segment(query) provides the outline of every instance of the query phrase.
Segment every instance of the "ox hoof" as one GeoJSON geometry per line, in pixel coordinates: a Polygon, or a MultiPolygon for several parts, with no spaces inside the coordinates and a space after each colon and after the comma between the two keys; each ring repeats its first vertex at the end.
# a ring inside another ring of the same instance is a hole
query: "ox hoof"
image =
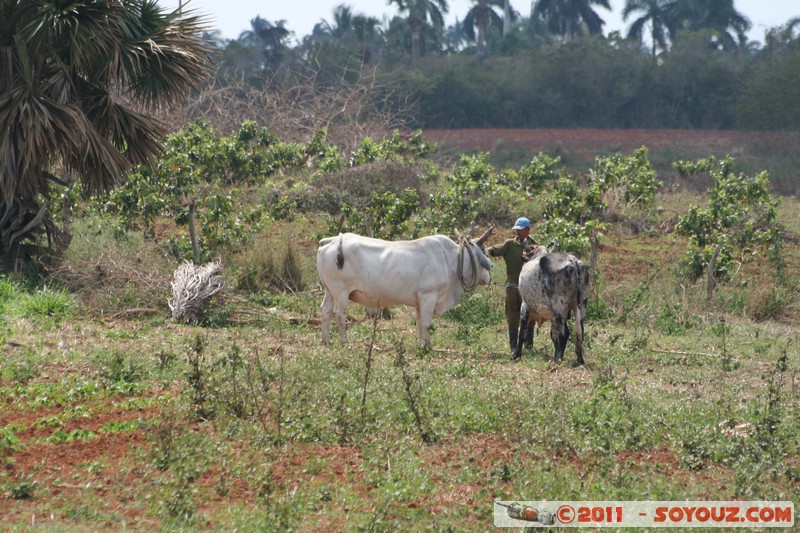
{"type": "Polygon", "coordinates": [[[512,353],[511,356],[511,361],[516,361],[521,359],[522,355],[521,353],[512,353]]]}

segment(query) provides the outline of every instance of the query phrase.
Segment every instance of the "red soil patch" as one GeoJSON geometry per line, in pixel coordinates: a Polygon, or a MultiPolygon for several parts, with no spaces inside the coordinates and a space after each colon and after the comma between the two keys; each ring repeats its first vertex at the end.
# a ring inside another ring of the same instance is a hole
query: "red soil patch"
{"type": "Polygon", "coordinates": [[[760,143],[775,145],[800,143],[800,132],[764,132],[701,130],[661,130],[639,129],[616,130],[594,129],[473,129],[435,130],[424,131],[425,138],[441,144],[466,149],[489,151],[500,145],[522,147],[535,151],[545,151],[560,147],[574,151],[584,157],[592,157],[598,153],[609,150],[621,150],[627,152],[645,145],[650,149],[690,148],[707,154],[728,153],[736,154],[741,152],[744,146],[760,143]]]}
{"type": "MultiPolygon", "coordinates": [[[[0,422],[0,427],[11,425],[19,428],[15,433],[20,441],[19,449],[0,456],[2,466],[11,480],[35,482],[38,493],[45,492],[49,500],[82,501],[89,492],[99,498],[111,508],[132,519],[140,522],[145,511],[120,500],[117,489],[120,485],[135,486],[138,482],[118,468],[134,449],[148,446],[143,430],[114,433],[98,433],[99,429],[109,422],[127,422],[138,418],[147,419],[157,416],[160,409],[125,409],[111,407],[107,404],[90,402],[85,405],[88,416],[69,420],[60,420],[57,425],[41,424],[45,420],[63,415],[63,409],[54,407],[28,411],[9,406],[3,406],[0,422]],[[95,432],[96,437],[65,443],[38,442],[58,431],[69,433],[79,429],[95,432]],[[86,467],[96,461],[100,467],[93,471],[86,467]]],[[[31,520],[32,508],[26,500],[18,500],[0,495],[0,504],[4,509],[3,516],[10,523],[16,515],[18,524],[31,520]]]]}

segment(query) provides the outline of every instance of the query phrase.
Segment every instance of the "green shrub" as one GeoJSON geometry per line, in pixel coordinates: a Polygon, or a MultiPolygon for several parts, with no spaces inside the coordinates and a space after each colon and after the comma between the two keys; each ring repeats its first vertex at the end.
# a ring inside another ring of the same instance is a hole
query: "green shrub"
{"type": "Polygon", "coordinates": [[[649,153],[648,148],[644,146],[633,151],[629,157],[618,153],[608,157],[598,157],[590,174],[588,198],[595,200],[589,203],[595,212],[599,212],[607,207],[605,202],[601,199],[603,195],[613,191],[621,191],[626,205],[632,205],[640,207],[649,207],[654,203],[656,193],[664,184],[656,178],[656,173],[648,157],[649,153]]]}
{"type": "Polygon", "coordinates": [[[132,356],[128,356],[118,351],[114,351],[109,354],[104,354],[96,357],[96,363],[99,367],[99,373],[108,383],[119,385],[135,385],[141,380],[143,372],[141,367],[132,356]]]}
{"type": "Polygon", "coordinates": [[[445,190],[440,193],[430,195],[429,204],[422,216],[426,225],[436,231],[449,231],[466,228],[473,222],[480,220],[495,220],[509,218],[508,209],[508,201],[512,195],[508,187],[500,183],[498,176],[488,161],[488,154],[483,153],[463,157],[450,174],[445,175],[445,190]]]}
{"type": "Polygon", "coordinates": [[[673,166],[681,172],[688,175],[706,171],[714,180],[714,185],[709,191],[709,205],[705,210],[693,205],[676,225],[676,232],[689,238],[689,247],[679,266],[678,273],[695,282],[705,273],[717,247],[720,251],[715,263],[714,276],[721,280],[730,280],[730,271],[736,258],[744,261],[752,249],[761,249],[772,264],[778,277],[782,277],[783,267],[782,246],[782,227],[777,221],[777,208],[778,200],[768,193],[769,181],[766,171],[753,176],[733,173],[733,158],[729,156],[720,161],[711,158],[694,163],[678,162],[673,166]]]}
{"type": "Polygon", "coordinates": [[[444,313],[442,317],[457,323],[458,327],[456,334],[457,340],[464,342],[472,342],[476,338],[479,329],[495,325],[501,322],[504,316],[503,310],[492,303],[491,299],[476,293],[464,297],[458,305],[444,313]]]}
{"type": "Polygon", "coordinates": [[[514,183],[507,184],[511,187],[515,186],[528,194],[532,194],[542,190],[547,182],[556,180],[563,170],[560,156],[552,157],[540,152],[526,165],[522,166],[517,174],[518,180],[514,183]]]}
{"type": "MultiPolygon", "coordinates": [[[[341,207],[341,211],[346,219],[341,231],[349,231],[378,238],[391,240],[406,236],[409,231],[412,216],[417,212],[420,206],[419,193],[413,189],[407,189],[399,196],[390,191],[382,193],[372,193],[371,199],[367,205],[359,209],[346,204],[341,207]]],[[[333,217],[329,218],[328,234],[337,234],[340,230],[338,220],[333,217]]]]}
{"type": "Polygon", "coordinates": [[[661,308],[655,320],[654,326],[663,334],[677,336],[683,335],[690,329],[696,326],[699,321],[698,317],[686,310],[683,306],[675,304],[664,304],[661,308]]]}

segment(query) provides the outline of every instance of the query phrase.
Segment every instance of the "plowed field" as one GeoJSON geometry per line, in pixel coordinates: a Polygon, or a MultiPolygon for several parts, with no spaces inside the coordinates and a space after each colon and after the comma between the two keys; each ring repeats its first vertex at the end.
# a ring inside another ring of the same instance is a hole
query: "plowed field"
{"type": "Polygon", "coordinates": [[[514,161],[541,152],[561,156],[563,161],[570,169],[578,171],[591,165],[596,156],[620,151],[627,153],[641,146],[647,146],[650,151],[650,158],[662,179],[669,181],[672,176],[671,162],[681,159],[698,159],[713,155],[717,157],[733,156],[743,173],[768,170],[776,192],[783,194],[797,194],[800,188],[797,170],[800,166],[800,132],[784,132],[669,130],[628,129],[624,130],[575,129],[462,129],[458,130],[426,130],[424,136],[444,149],[489,151],[497,158],[514,161]]]}

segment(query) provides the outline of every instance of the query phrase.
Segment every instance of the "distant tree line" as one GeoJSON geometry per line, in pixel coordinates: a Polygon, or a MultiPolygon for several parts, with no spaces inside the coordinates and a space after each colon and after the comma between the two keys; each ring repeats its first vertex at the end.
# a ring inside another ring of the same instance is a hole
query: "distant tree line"
{"type": "Polygon", "coordinates": [[[250,21],[251,28],[232,41],[215,38],[218,82],[233,79],[255,85],[282,87],[312,83],[321,91],[332,85],[378,79],[392,88],[391,97],[377,95],[375,105],[411,111],[411,126],[428,128],[505,127],[686,128],[709,129],[799,129],[800,120],[800,16],[767,31],[764,43],[749,40],[746,33],[752,26],[730,0],[627,0],[623,10],[627,31],[603,35],[604,22],[598,10],[609,9],[608,0],[535,0],[527,17],[516,11],[508,0],[474,0],[471,9],[452,25],[444,25],[447,0],[388,0],[400,13],[384,23],[342,4],[335,8],[330,20],[322,19],[308,36],[294,37],[283,20],[274,22],[258,17],[250,21]]]}

